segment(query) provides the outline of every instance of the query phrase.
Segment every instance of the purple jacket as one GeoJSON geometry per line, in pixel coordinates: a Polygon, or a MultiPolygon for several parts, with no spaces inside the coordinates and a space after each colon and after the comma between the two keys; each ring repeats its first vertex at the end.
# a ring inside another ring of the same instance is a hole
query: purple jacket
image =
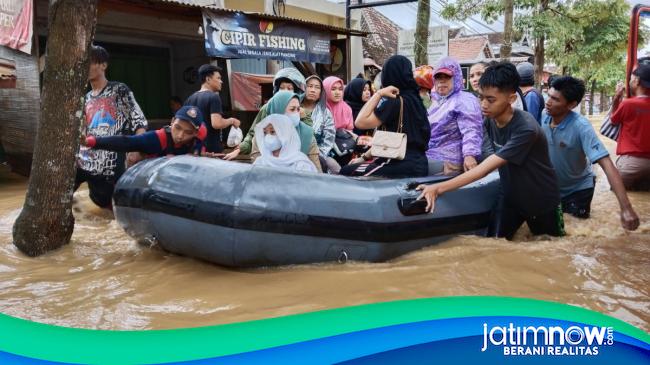
{"type": "Polygon", "coordinates": [[[426,154],[429,159],[449,162],[458,165],[462,165],[464,157],[469,156],[480,157],[483,133],[482,124],[482,117],[478,100],[473,94],[463,91],[463,78],[461,69],[457,61],[452,58],[447,57],[440,60],[438,67],[445,67],[453,71],[453,91],[445,98],[432,91],[432,105],[428,111],[428,116],[431,127],[431,137],[429,143],[429,148],[426,154]]]}

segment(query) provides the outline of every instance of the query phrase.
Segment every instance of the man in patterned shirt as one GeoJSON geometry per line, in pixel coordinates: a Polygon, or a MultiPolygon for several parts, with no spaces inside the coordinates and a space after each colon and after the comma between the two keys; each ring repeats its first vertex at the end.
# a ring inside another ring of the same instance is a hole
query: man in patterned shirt
{"type": "MultiPolygon", "coordinates": [[[[88,136],[100,137],[124,135],[134,135],[144,133],[147,127],[147,122],[143,113],[130,89],[123,83],[106,80],[105,73],[108,64],[109,54],[103,47],[92,45],[91,57],[88,79],[93,89],[86,94],[83,122],[88,136]]],[[[115,184],[125,169],[126,153],[91,149],[81,146],[77,161],[77,172],[75,184],[75,191],[83,182],[87,182],[91,200],[100,207],[110,209],[115,184]]]]}

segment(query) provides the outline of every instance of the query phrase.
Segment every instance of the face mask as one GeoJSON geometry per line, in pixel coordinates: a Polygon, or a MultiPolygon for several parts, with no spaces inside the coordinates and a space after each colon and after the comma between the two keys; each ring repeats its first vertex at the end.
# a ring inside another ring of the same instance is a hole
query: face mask
{"type": "Polygon", "coordinates": [[[264,136],[264,143],[267,148],[272,152],[281,149],[282,145],[277,135],[268,134],[264,136]]]}
{"type": "Polygon", "coordinates": [[[292,122],[294,127],[296,127],[299,125],[300,121],[300,114],[298,113],[290,113],[292,114],[287,114],[287,115],[292,122]]]}

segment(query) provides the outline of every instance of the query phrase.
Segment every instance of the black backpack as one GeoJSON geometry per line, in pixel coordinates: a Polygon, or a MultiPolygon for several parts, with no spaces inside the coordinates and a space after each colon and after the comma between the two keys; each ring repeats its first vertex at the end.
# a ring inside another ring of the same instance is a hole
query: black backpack
{"type": "Polygon", "coordinates": [[[354,136],[345,129],[341,128],[336,130],[335,141],[332,149],[332,153],[334,157],[339,156],[344,156],[353,153],[356,146],[356,140],[354,136]]]}

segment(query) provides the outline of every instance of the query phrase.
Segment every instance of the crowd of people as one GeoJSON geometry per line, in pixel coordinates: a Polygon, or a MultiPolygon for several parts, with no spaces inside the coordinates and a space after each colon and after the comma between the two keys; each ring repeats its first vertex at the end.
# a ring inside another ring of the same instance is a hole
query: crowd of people
{"type": "Polygon", "coordinates": [[[525,221],[533,234],[564,235],[563,212],[582,218],[589,218],[595,183],[592,163],[601,165],[619,203],[622,226],[630,231],[638,228],[639,220],[627,196],[626,189],[650,189],[650,126],[645,119],[650,111],[650,66],[638,66],[629,84],[634,96],[623,100],[621,90],[615,97],[611,121],[621,129],[617,148],[618,160],[615,165],[589,121],[572,110],[581,102],[585,92],[584,82],[570,76],[557,77],[550,84],[546,102],[534,85],[534,69],[532,64],[491,63],[479,62],[469,69],[470,92],[465,90],[465,80],[459,63],[451,57],[442,58],[436,66],[424,65],[417,68],[404,56],[393,56],[386,61],[380,74],[380,86],[359,76],[348,83],[337,77],[304,76],[294,68],[281,69],[274,77],[272,97],[261,108],[241,143],[228,153],[224,153],[223,134],[227,128],[242,125],[237,118],[225,118],[219,92],[222,86],[221,69],[208,63],[197,70],[202,87],[181,104],[179,99],[173,100],[174,116],[167,128],[146,132],[147,122],[132,93],[125,84],[107,80],[108,54],[102,47],[92,46],[89,80],[92,89],[86,96],[85,115],[86,129],[78,159],[77,188],[83,181],[88,183],[91,201],[102,207],[110,207],[113,187],[125,168],[146,157],[191,154],[233,161],[243,154],[249,155],[254,164],[302,172],[395,178],[443,175],[450,177],[439,184],[418,186],[429,210],[433,210],[436,198],[498,170],[502,186],[489,235],[510,238],[525,221]],[[380,131],[393,133],[405,148],[398,157],[386,157],[373,148],[373,136],[376,132],[375,147],[380,144],[380,131]]]}

